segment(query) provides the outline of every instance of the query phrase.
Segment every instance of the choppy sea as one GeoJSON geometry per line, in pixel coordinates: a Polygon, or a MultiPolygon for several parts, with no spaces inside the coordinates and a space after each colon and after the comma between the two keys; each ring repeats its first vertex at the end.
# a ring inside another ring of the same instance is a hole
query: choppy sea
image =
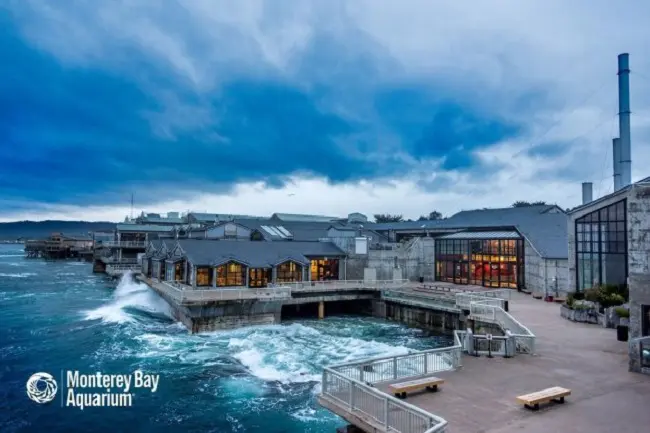
{"type": "Polygon", "coordinates": [[[367,357],[406,353],[410,350],[445,346],[449,341],[447,337],[434,335],[398,324],[365,317],[345,316],[290,321],[283,324],[193,335],[171,318],[168,304],[145,286],[125,279],[116,283],[101,275],[93,274],[89,263],[69,261],[48,262],[38,259],[25,259],[21,245],[0,245],[0,432],[197,432],[332,433],[345,422],[317,405],[315,396],[320,392],[321,368],[328,364],[367,357]],[[27,398],[26,381],[35,372],[47,372],[58,378],[62,371],[77,370],[83,373],[128,374],[138,370],[161,375],[158,391],[135,393],[132,407],[62,407],[59,396],[51,403],[39,404],[27,398]]]}

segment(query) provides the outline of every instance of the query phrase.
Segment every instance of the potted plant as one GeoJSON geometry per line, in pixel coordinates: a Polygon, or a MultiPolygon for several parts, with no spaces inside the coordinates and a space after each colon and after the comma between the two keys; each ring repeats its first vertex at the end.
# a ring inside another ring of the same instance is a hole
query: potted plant
{"type": "Polygon", "coordinates": [[[628,341],[629,333],[629,311],[626,307],[620,306],[614,309],[615,313],[620,319],[619,325],[617,327],[617,340],[625,342],[628,341]]]}

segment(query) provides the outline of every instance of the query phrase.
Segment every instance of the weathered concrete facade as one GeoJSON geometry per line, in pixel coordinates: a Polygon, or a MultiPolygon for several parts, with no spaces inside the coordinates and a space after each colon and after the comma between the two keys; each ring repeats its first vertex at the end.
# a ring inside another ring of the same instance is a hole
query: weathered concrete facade
{"type": "Polygon", "coordinates": [[[525,284],[526,290],[534,293],[559,297],[566,296],[569,290],[568,285],[568,260],[564,259],[558,259],[544,258],[538,253],[530,242],[526,240],[524,248],[525,284]]]}
{"type": "MultiPolygon", "coordinates": [[[[650,309],[650,185],[641,186],[637,184],[628,193],[627,215],[628,227],[628,257],[629,285],[630,301],[629,299],[630,314],[629,335],[632,340],[644,336],[650,335],[650,317],[642,317],[644,306],[650,309]]],[[[630,344],[629,365],[630,370],[650,374],[650,367],[643,368],[641,361],[641,356],[639,344],[630,344]]],[[[645,314],[650,315],[650,310],[645,314]]]]}
{"type": "Polygon", "coordinates": [[[577,288],[576,253],[576,233],[575,224],[576,220],[590,213],[625,199],[627,250],[627,273],[628,277],[630,318],[629,323],[629,337],[631,341],[629,348],[629,369],[633,371],[650,373],[650,368],[642,368],[640,348],[635,339],[650,335],[650,317],[642,317],[644,306],[650,306],[650,178],[623,188],[609,195],[596,200],[571,212],[568,225],[569,267],[569,290],[574,292],[577,288]]]}
{"type": "Polygon", "coordinates": [[[451,331],[461,329],[461,314],[447,311],[436,310],[381,300],[374,300],[372,303],[372,312],[373,316],[395,321],[420,328],[432,330],[436,330],[451,331]]]}

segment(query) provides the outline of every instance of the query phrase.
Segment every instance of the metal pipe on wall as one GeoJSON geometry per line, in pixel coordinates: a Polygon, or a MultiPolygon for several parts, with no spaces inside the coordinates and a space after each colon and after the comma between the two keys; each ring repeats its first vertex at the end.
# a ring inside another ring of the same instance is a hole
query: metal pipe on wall
{"type": "Polygon", "coordinates": [[[614,187],[614,191],[618,191],[621,187],[621,178],[620,155],[620,142],[619,138],[615,138],[612,140],[613,144],[613,171],[614,187]]]}

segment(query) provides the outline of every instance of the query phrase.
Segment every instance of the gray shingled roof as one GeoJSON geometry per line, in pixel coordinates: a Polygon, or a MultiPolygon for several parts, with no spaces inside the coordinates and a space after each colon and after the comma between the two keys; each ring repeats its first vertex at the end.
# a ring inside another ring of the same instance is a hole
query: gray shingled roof
{"type": "Polygon", "coordinates": [[[154,225],[148,224],[117,224],[116,229],[121,232],[170,232],[173,228],[173,226],[154,225]]]}
{"type": "Polygon", "coordinates": [[[537,252],[544,258],[559,259],[568,259],[568,243],[567,234],[568,216],[558,207],[554,205],[538,205],[526,207],[472,210],[459,212],[444,220],[373,224],[363,224],[367,227],[377,231],[400,230],[434,230],[478,228],[487,229],[514,227],[525,237],[529,240],[537,252]]]}
{"type": "Polygon", "coordinates": [[[237,261],[252,267],[262,268],[271,267],[287,260],[291,260],[308,265],[310,257],[336,257],[345,256],[344,252],[333,244],[328,242],[272,242],[200,240],[180,239],[178,243],[185,252],[190,262],[197,266],[218,265],[231,260],[237,261]]]}
{"type": "Polygon", "coordinates": [[[209,223],[217,221],[218,222],[241,218],[255,218],[257,217],[248,215],[228,214],[203,213],[202,213],[192,212],[188,214],[188,218],[190,215],[199,222],[204,222],[209,223]]]}
{"type": "Polygon", "coordinates": [[[337,217],[318,215],[301,214],[279,213],[274,213],[271,218],[280,220],[283,222],[331,222],[335,220],[339,220],[341,217],[337,217]]]}

